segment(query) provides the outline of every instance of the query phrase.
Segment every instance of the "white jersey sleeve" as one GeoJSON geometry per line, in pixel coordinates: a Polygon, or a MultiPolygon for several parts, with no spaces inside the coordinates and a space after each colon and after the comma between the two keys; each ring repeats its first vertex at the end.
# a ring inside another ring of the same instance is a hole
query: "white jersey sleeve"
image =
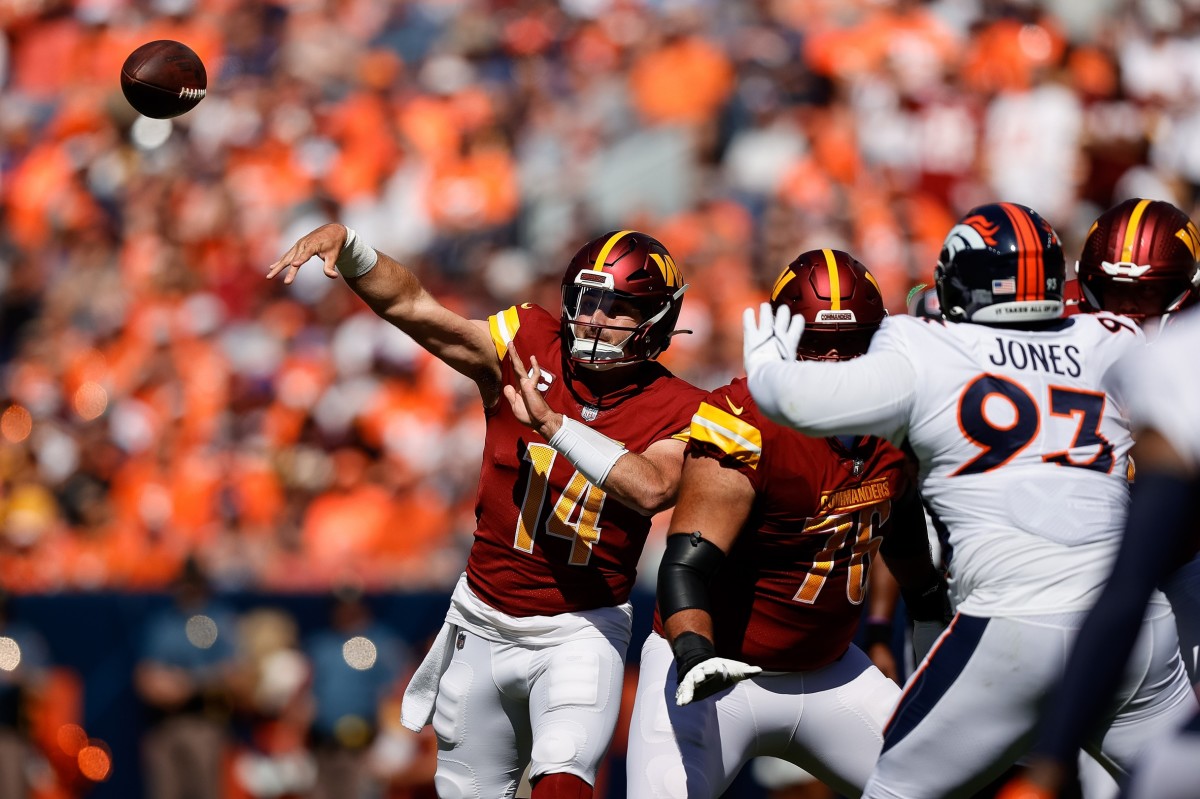
{"type": "Polygon", "coordinates": [[[798,361],[769,364],[758,369],[749,377],[748,386],[759,408],[771,419],[814,437],[847,434],[875,435],[898,445],[905,437],[916,384],[914,371],[906,355],[897,347],[877,348],[876,342],[886,338],[890,319],[885,319],[883,328],[873,337],[870,352],[847,362],[798,361]]]}
{"type": "Polygon", "coordinates": [[[1168,439],[1183,458],[1189,461],[1193,468],[1200,468],[1200,370],[1195,367],[1200,349],[1200,308],[1179,317],[1163,331],[1157,340],[1143,351],[1122,359],[1113,372],[1113,389],[1122,395],[1134,428],[1155,428],[1168,439]]]}

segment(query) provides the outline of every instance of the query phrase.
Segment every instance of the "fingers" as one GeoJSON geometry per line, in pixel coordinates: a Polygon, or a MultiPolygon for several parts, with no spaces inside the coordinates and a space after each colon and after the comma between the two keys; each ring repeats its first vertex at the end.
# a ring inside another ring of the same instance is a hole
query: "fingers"
{"type": "Polygon", "coordinates": [[[801,315],[797,315],[791,319],[787,329],[788,337],[789,341],[794,340],[798,342],[803,333],[805,325],[805,318],[801,315]]]}
{"type": "Polygon", "coordinates": [[[326,276],[332,279],[339,277],[340,274],[336,267],[337,255],[335,254],[326,254],[323,259],[324,261],[324,272],[326,276]]]}
{"type": "Polygon", "coordinates": [[[298,240],[283,256],[270,265],[266,274],[267,279],[272,279],[283,273],[285,285],[292,283],[300,268],[315,255],[323,259],[323,270],[327,276],[334,278],[339,276],[336,266],[336,260],[344,243],[344,226],[330,224],[321,227],[298,240]]]}
{"type": "Polygon", "coordinates": [[[781,304],[774,312],[773,323],[775,333],[782,338],[787,335],[792,319],[791,311],[788,305],[781,304]]]}
{"type": "Polygon", "coordinates": [[[284,284],[292,284],[300,267],[314,254],[307,248],[305,239],[301,239],[280,258],[269,267],[266,277],[270,280],[285,270],[284,279],[284,284]]]}
{"type": "Polygon", "coordinates": [[[516,376],[518,380],[524,380],[526,377],[526,369],[520,357],[514,342],[510,342],[508,349],[508,353],[516,376]]]}
{"type": "Polygon", "coordinates": [[[744,331],[748,332],[756,329],[758,325],[757,316],[753,307],[746,307],[743,312],[743,323],[744,331]]]}

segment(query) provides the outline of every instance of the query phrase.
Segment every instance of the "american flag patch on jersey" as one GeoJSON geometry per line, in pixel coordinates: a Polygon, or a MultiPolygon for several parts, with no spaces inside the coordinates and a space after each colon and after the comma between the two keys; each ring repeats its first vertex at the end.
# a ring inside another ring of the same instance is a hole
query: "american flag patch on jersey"
{"type": "Polygon", "coordinates": [[[992,280],[991,288],[994,294],[1016,294],[1016,279],[1011,278],[997,279],[992,280]]]}

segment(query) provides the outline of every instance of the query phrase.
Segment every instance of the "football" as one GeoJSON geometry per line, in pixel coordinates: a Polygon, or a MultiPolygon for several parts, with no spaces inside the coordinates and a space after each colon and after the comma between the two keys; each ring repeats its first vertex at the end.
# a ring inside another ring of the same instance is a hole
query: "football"
{"type": "Polygon", "coordinates": [[[155,40],[140,46],[127,57],[121,69],[121,85],[123,93],[132,107],[144,116],[160,119],[176,117],[194,108],[205,97],[207,82],[205,66],[196,53],[186,45],[174,40],[155,40]]]}

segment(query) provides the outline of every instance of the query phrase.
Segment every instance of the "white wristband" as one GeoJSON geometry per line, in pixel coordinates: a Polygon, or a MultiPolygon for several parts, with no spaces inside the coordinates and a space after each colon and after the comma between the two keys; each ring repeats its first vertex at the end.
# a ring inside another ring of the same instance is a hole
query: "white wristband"
{"type": "Polygon", "coordinates": [[[622,445],[602,434],[589,428],[585,425],[564,415],[561,427],[549,440],[549,445],[564,456],[591,484],[601,487],[617,460],[628,452],[622,445]]]}
{"type": "Polygon", "coordinates": [[[347,235],[346,240],[335,262],[336,268],[345,278],[355,278],[363,276],[374,268],[378,261],[378,253],[372,248],[365,244],[353,229],[346,227],[347,235]]]}

